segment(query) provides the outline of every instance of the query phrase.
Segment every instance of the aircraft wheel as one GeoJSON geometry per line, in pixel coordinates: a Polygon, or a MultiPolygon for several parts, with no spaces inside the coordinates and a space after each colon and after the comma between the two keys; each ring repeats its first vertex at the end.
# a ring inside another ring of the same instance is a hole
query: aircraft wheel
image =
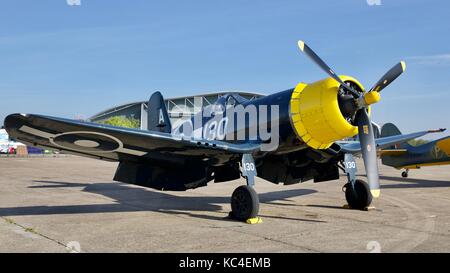
{"type": "Polygon", "coordinates": [[[408,172],[404,171],[403,171],[401,175],[403,178],[407,178],[408,176],[408,172]]]}
{"type": "Polygon", "coordinates": [[[352,183],[347,183],[345,186],[345,195],[349,206],[354,209],[362,210],[369,206],[370,205],[372,201],[372,197],[368,184],[362,180],[356,180],[355,182],[354,189],[351,184],[352,183]]]}
{"type": "Polygon", "coordinates": [[[230,216],[240,221],[246,221],[247,219],[254,218],[258,215],[259,209],[259,199],[257,194],[255,190],[251,187],[246,185],[242,185],[234,190],[231,199],[231,207],[232,211],[230,216]]]}

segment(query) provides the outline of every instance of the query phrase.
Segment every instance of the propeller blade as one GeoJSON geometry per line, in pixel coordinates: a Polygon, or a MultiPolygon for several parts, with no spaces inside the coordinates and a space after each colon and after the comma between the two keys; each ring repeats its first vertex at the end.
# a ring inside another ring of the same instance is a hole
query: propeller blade
{"type": "Polygon", "coordinates": [[[359,97],[359,94],[354,90],[342,81],[330,67],[312,50],[305,42],[300,40],[299,42],[298,40],[298,45],[301,51],[303,52],[315,63],[324,71],[331,77],[337,81],[342,86],[343,86],[349,91],[356,97],[359,97]]]}
{"type": "Polygon", "coordinates": [[[390,69],[370,90],[369,92],[370,92],[374,91],[379,92],[389,85],[391,83],[405,71],[406,67],[406,63],[403,61],[401,61],[390,69]]]}
{"type": "Polygon", "coordinates": [[[356,117],[359,131],[358,134],[361,147],[362,156],[364,163],[368,181],[371,193],[374,198],[378,198],[380,194],[379,174],[378,167],[376,148],[374,134],[371,122],[365,108],[358,110],[356,117]]]}

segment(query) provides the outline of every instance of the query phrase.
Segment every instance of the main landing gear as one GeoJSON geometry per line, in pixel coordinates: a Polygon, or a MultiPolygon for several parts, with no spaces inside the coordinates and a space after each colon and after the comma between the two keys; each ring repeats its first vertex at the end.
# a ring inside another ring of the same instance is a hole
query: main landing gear
{"type": "Polygon", "coordinates": [[[256,175],[256,167],[253,158],[250,154],[244,154],[242,158],[242,176],[246,178],[247,185],[242,185],[235,189],[232,195],[231,200],[231,211],[229,216],[234,219],[241,221],[245,221],[248,223],[255,223],[260,222],[260,219],[257,217],[259,212],[259,199],[258,195],[254,189],[255,184],[254,179],[256,175]]]}
{"type": "Polygon", "coordinates": [[[345,192],[345,196],[349,207],[354,209],[363,210],[369,207],[372,201],[372,196],[368,184],[362,180],[354,180],[354,183],[348,183],[344,186],[345,192]]]}
{"type": "Polygon", "coordinates": [[[352,154],[345,154],[344,165],[348,180],[348,183],[344,185],[343,189],[345,192],[345,196],[348,204],[350,208],[355,209],[362,210],[367,209],[370,205],[372,201],[372,195],[368,184],[362,180],[356,179],[356,171],[357,173],[356,163],[352,154]]]}
{"type": "Polygon", "coordinates": [[[246,221],[249,219],[256,218],[258,214],[259,210],[259,199],[257,194],[253,187],[246,185],[242,185],[234,190],[231,199],[231,209],[232,209],[231,213],[233,218],[240,221],[246,221]]]}
{"type": "Polygon", "coordinates": [[[409,169],[405,169],[405,171],[403,171],[401,175],[403,178],[407,178],[408,177],[409,169]]]}

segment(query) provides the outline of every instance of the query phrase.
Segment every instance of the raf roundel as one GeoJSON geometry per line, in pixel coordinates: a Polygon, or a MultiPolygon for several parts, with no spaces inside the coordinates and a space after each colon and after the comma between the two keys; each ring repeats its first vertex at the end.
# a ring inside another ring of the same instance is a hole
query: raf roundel
{"type": "Polygon", "coordinates": [[[114,137],[109,135],[95,132],[80,131],[76,132],[70,132],[59,134],[53,137],[51,141],[57,146],[74,150],[79,151],[90,152],[105,153],[114,152],[118,149],[120,149],[123,145],[121,141],[114,137]]]}

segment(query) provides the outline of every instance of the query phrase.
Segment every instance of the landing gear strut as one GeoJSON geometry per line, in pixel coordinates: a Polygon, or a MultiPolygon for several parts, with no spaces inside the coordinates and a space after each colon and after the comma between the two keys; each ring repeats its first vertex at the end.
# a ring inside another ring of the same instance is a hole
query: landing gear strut
{"type": "Polygon", "coordinates": [[[346,200],[350,208],[354,209],[363,210],[370,206],[372,199],[372,195],[368,184],[362,180],[356,179],[356,174],[357,170],[355,161],[352,154],[345,154],[344,162],[345,172],[347,175],[348,183],[344,185],[345,194],[346,200]]]}
{"type": "Polygon", "coordinates": [[[250,154],[244,154],[242,158],[242,176],[246,178],[247,185],[243,185],[235,189],[232,195],[231,200],[231,208],[230,217],[240,221],[247,221],[250,219],[256,218],[259,212],[259,198],[256,192],[253,187],[255,183],[254,178],[256,175],[256,169],[255,164],[253,158],[250,154]]]}
{"type": "Polygon", "coordinates": [[[402,172],[401,176],[404,178],[407,178],[408,177],[409,169],[406,169],[406,170],[402,172]]]}

